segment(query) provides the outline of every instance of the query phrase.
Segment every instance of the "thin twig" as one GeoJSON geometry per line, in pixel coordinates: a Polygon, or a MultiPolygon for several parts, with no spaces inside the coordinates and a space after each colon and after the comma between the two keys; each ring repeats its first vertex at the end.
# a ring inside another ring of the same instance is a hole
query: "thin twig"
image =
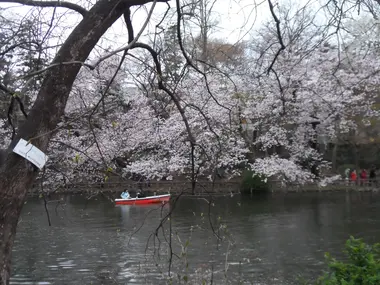
{"type": "Polygon", "coordinates": [[[60,7],[69,9],[75,11],[79,13],[84,17],[87,13],[88,11],[82,7],[74,3],[62,1],[41,1],[21,0],[0,0],[0,3],[17,3],[22,4],[27,6],[44,7],[60,7]]]}

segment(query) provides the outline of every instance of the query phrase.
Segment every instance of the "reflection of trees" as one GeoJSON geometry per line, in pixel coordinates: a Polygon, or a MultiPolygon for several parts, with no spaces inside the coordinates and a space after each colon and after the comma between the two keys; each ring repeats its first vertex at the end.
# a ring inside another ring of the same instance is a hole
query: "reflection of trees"
{"type": "MultiPolygon", "coordinates": [[[[366,209],[371,201],[360,193],[333,194],[319,193],[308,193],[306,194],[277,194],[273,196],[258,196],[251,199],[245,198],[216,200],[212,212],[213,216],[221,216],[223,220],[227,220],[228,227],[235,242],[233,249],[229,256],[229,260],[236,263],[243,262],[243,270],[249,278],[248,268],[254,266],[257,278],[257,271],[266,271],[265,276],[272,275],[281,280],[294,281],[294,273],[302,272],[307,276],[314,276],[316,271],[321,270],[324,252],[329,251],[339,255],[343,244],[350,234],[362,234],[368,231],[368,223],[366,209]],[[364,219],[358,224],[354,220],[361,220],[360,216],[364,219]],[[250,259],[251,265],[246,264],[246,259],[250,259]]],[[[173,220],[177,226],[183,229],[183,235],[186,235],[185,228],[201,223],[200,213],[207,213],[208,205],[198,199],[180,201],[178,207],[187,209],[175,214],[173,220]]],[[[193,234],[191,242],[199,256],[194,257],[199,264],[211,256],[221,265],[226,248],[222,246],[217,252],[214,246],[215,240],[209,230],[207,235],[203,232],[193,234]],[[208,240],[208,245],[203,244],[208,240]]],[[[232,272],[237,268],[230,267],[232,272]]]]}
{"type": "Polygon", "coordinates": [[[31,200],[25,206],[15,248],[14,260],[15,270],[14,274],[22,274],[34,281],[39,281],[49,279],[60,280],[61,284],[78,284],[78,279],[95,284],[101,284],[107,280],[111,280],[120,269],[117,263],[122,257],[122,253],[119,249],[121,245],[117,230],[120,224],[120,217],[117,212],[112,209],[113,205],[104,201],[92,201],[86,205],[86,209],[84,211],[84,198],[72,198],[55,212],[56,203],[49,204],[49,209],[52,222],[52,227],[48,226],[42,200],[31,200]],[[24,263],[27,255],[28,262],[24,263]],[[82,201],[82,206],[78,201],[82,201]]]}
{"type": "Polygon", "coordinates": [[[165,224],[162,229],[157,232],[157,237],[154,233],[161,220],[167,213],[170,209],[170,205],[151,204],[153,205],[125,205],[117,207],[117,212],[120,213],[123,224],[124,232],[120,238],[122,257],[120,265],[121,269],[118,279],[123,280],[133,277],[135,279],[144,280],[148,274],[152,279],[160,278],[160,265],[163,272],[167,271],[168,252],[168,248],[167,239],[168,241],[167,230],[168,226],[165,224]],[[165,236],[163,234],[164,230],[165,236]]]}
{"type": "MultiPolygon", "coordinates": [[[[237,197],[231,198],[215,198],[211,207],[211,219],[216,229],[221,222],[226,224],[234,242],[230,249],[228,261],[234,264],[230,266],[228,274],[235,277],[240,269],[243,277],[250,280],[257,280],[262,278],[264,283],[269,282],[268,276],[276,277],[280,281],[294,281],[294,274],[302,272],[308,277],[321,269],[324,251],[329,251],[339,257],[344,242],[350,233],[368,239],[369,243],[380,237],[380,221],[378,217],[379,194],[350,193],[342,194],[313,193],[301,194],[297,193],[272,196],[237,197]],[[240,260],[243,264],[239,270],[238,266],[240,260]]],[[[159,205],[141,207],[137,206],[116,207],[108,201],[104,199],[86,201],[84,197],[73,196],[65,200],[66,204],[55,213],[55,203],[48,204],[53,227],[48,226],[43,200],[35,199],[29,201],[25,206],[16,242],[13,262],[16,274],[27,277],[34,281],[59,280],[67,284],[78,284],[78,279],[95,284],[111,284],[110,277],[123,283],[133,277],[141,281],[145,273],[149,273],[149,281],[158,278],[158,269],[167,270],[167,246],[160,232],[161,248],[161,259],[153,259],[153,241],[149,240],[148,249],[145,255],[148,238],[156,228],[161,218],[161,210],[159,205]],[[156,268],[154,261],[161,263],[156,268]]],[[[220,242],[217,248],[217,238],[211,232],[207,215],[209,206],[205,199],[181,198],[175,208],[172,218],[172,229],[174,236],[178,233],[183,243],[190,241],[188,255],[190,274],[200,267],[210,269],[212,263],[216,272],[224,267],[227,242],[220,242]]],[[[179,243],[173,238],[173,249],[179,253],[179,243]]],[[[169,224],[163,226],[168,237],[169,224]]],[[[172,259],[176,266],[180,263],[180,259],[172,259]]],[[[167,206],[163,210],[163,215],[171,208],[167,206]]]]}
{"type": "Polygon", "coordinates": [[[280,194],[273,197],[266,203],[261,205],[255,201],[246,201],[242,203],[243,216],[250,217],[247,223],[243,223],[234,229],[240,233],[236,235],[238,245],[247,249],[247,257],[251,259],[260,258],[261,262],[254,262],[258,268],[265,268],[266,272],[273,271],[274,276],[290,281],[294,279],[294,272],[302,272],[306,275],[315,275],[315,270],[320,270],[324,252],[329,251],[339,255],[343,244],[350,234],[362,234],[368,231],[368,214],[365,214],[368,203],[355,205],[355,200],[361,197],[361,193],[331,194],[310,193],[306,194],[280,194]],[[352,219],[359,219],[363,217],[363,221],[359,223],[351,223],[352,219]],[[267,207],[267,210],[263,209],[263,205],[267,207]]]}

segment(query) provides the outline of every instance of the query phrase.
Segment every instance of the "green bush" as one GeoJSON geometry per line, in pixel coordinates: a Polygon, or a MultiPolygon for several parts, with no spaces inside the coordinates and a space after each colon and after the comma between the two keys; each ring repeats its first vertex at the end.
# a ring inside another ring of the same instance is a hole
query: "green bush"
{"type": "Polygon", "coordinates": [[[345,262],[338,261],[327,254],[326,255],[330,271],[318,279],[317,285],[380,285],[380,244],[375,244],[372,246],[365,244],[361,239],[357,239],[350,237],[345,246],[345,252],[348,258],[349,259],[345,262]]]}
{"type": "Polygon", "coordinates": [[[269,191],[269,186],[266,177],[263,175],[259,175],[249,170],[245,170],[243,173],[243,178],[241,188],[241,193],[246,194],[261,192],[265,192],[269,191]],[[252,193],[251,191],[252,188],[252,193]]]}

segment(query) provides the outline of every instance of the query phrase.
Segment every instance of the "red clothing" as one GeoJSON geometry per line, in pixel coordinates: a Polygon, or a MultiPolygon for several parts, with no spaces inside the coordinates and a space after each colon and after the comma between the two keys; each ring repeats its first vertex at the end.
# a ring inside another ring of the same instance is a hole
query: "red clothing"
{"type": "Polygon", "coordinates": [[[360,175],[360,176],[362,180],[366,180],[367,178],[367,172],[364,170],[363,170],[360,175]]]}
{"type": "Polygon", "coordinates": [[[357,179],[357,174],[354,172],[352,172],[351,175],[351,181],[356,181],[357,179]]]}

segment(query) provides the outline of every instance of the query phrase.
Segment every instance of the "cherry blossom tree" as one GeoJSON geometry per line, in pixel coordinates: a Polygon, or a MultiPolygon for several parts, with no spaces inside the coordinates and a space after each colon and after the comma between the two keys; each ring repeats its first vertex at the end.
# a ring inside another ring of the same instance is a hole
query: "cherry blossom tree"
{"type": "MultiPolygon", "coordinates": [[[[220,61],[210,65],[205,60],[209,55],[208,45],[202,45],[202,61],[197,58],[197,44],[187,40],[191,18],[179,0],[175,1],[175,23],[171,37],[176,45],[173,57],[160,54],[162,46],[155,42],[148,44],[139,38],[151,19],[157,1],[133,0],[100,0],[93,4],[85,2],[86,9],[72,2],[7,0],[1,1],[37,7],[34,12],[50,6],[50,21],[37,20],[43,25],[42,42],[39,37],[31,61],[43,54],[44,60],[38,57],[36,69],[25,70],[17,66],[18,58],[13,62],[10,83],[6,86],[6,74],[1,74],[1,89],[13,104],[22,105],[16,93],[22,93],[32,77],[34,88],[28,89],[33,106],[25,112],[26,122],[10,131],[7,127],[11,120],[2,117],[0,121],[1,146],[7,146],[5,161],[0,166],[0,284],[9,284],[11,251],[19,217],[27,192],[38,176],[52,189],[68,181],[79,181],[85,172],[97,179],[107,179],[109,173],[117,171],[117,166],[121,167],[120,175],[126,177],[137,174],[153,179],[183,174],[192,182],[193,189],[200,174],[215,179],[215,170],[223,168],[230,177],[238,174],[241,165],[249,165],[255,173],[271,177],[282,177],[285,181],[302,182],[317,178],[330,163],[323,158],[320,140],[331,140],[358,127],[358,120],[366,121],[379,115],[371,106],[377,94],[379,78],[375,43],[367,43],[367,54],[356,34],[334,37],[346,21],[342,9],[337,9],[337,1],[326,6],[331,15],[326,24],[317,23],[315,16],[304,7],[289,10],[268,0],[269,10],[273,19],[259,31],[248,48],[238,53],[239,66],[234,68],[220,61]],[[11,151],[21,137],[50,155],[50,161],[42,172],[11,151]],[[98,53],[97,45],[109,28],[123,16],[126,28],[125,45],[115,50],[106,49],[98,53]],[[55,24],[67,8],[83,17],[74,26],[65,40],[59,40],[68,32],[58,29],[53,32],[55,24]],[[131,17],[131,8],[150,3],[151,7],[141,31],[135,35],[131,17]],[[50,52],[41,52],[41,43],[48,44],[50,52]],[[50,64],[46,64],[53,51],[55,55],[50,64]],[[249,122],[248,128],[241,121],[249,122]],[[167,76],[170,70],[175,76],[167,76]],[[49,45],[58,42],[54,48],[49,45]]],[[[203,26],[203,36],[207,34],[207,26],[203,26]]],[[[366,8],[372,7],[367,0],[366,8]]]]}
{"type": "Polygon", "coordinates": [[[259,34],[259,44],[254,46],[255,63],[250,76],[259,78],[256,85],[247,86],[244,114],[251,122],[251,127],[255,134],[253,145],[265,156],[255,160],[252,165],[253,171],[270,176],[282,176],[291,181],[304,181],[320,175],[320,171],[330,164],[323,159],[323,147],[319,143],[333,141],[338,136],[356,129],[358,116],[364,121],[378,117],[379,113],[372,109],[377,96],[376,91],[379,78],[375,52],[370,52],[366,58],[349,48],[333,44],[334,39],[325,28],[313,25],[314,18],[302,9],[293,14],[288,10],[281,14],[284,18],[281,39],[286,48],[278,55],[278,48],[273,45],[278,37],[278,30],[269,23],[266,29],[259,34]],[[271,76],[262,76],[266,71],[271,76]]]}
{"type": "MultiPolygon", "coordinates": [[[[60,163],[62,179],[78,181],[82,177],[89,176],[77,175],[79,171],[97,172],[103,180],[106,176],[106,169],[113,169],[117,168],[116,158],[123,158],[123,176],[128,177],[132,174],[136,174],[152,179],[156,179],[183,174],[190,178],[191,168],[191,149],[187,138],[188,134],[182,119],[173,102],[166,100],[165,112],[157,112],[156,106],[161,103],[165,95],[158,99],[131,87],[129,82],[123,82],[127,75],[122,72],[118,72],[118,78],[112,83],[120,87],[117,93],[108,94],[104,99],[106,108],[105,112],[100,110],[98,116],[94,119],[93,130],[89,127],[87,115],[91,109],[102,97],[101,86],[96,85],[103,81],[96,72],[79,75],[67,106],[65,122],[79,116],[79,112],[86,115],[57,132],[51,148],[51,153],[60,163]],[[80,82],[93,82],[90,88],[80,82]],[[119,99],[115,102],[111,102],[114,97],[119,99]],[[62,149],[66,151],[59,151],[55,149],[62,149]]],[[[209,87],[213,93],[217,94],[218,100],[211,100],[200,76],[195,73],[175,87],[181,98],[181,104],[186,112],[187,119],[193,135],[196,139],[197,143],[194,155],[195,167],[197,175],[208,175],[218,168],[224,168],[226,173],[231,176],[238,174],[234,167],[245,161],[246,148],[239,134],[235,119],[231,115],[237,106],[228,91],[221,92],[220,87],[221,78],[217,78],[213,81],[209,80],[209,87]],[[190,85],[198,82],[197,86],[192,85],[191,93],[187,93],[190,85]]],[[[100,73],[106,78],[108,73],[99,66],[100,73]]],[[[105,61],[104,67],[108,69],[113,65],[105,61]]],[[[158,93],[161,91],[152,89],[149,94],[158,93]]],[[[57,183],[56,175],[53,183],[57,183]]],[[[55,168],[57,163],[52,162],[55,168]]]]}
{"type": "MultiPolygon", "coordinates": [[[[271,69],[269,77],[263,75],[278,51],[275,47],[264,54],[259,52],[268,48],[263,44],[277,40],[277,30],[269,23],[268,32],[261,32],[262,42],[255,40],[255,52],[259,57],[251,59],[256,65],[244,67],[251,72],[241,76],[241,69],[229,73],[228,78],[219,70],[204,76],[190,68],[174,81],[168,80],[176,87],[170,91],[175,92],[186,115],[193,136],[197,138],[194,168],[198,174],[212,173],[214,168],[225,167],[237,175],[235,167],[245,161],[247,150],[242,139],[240,121],[242,117],[249,118],[257,137],[244,142],[259,150],[251,161],[253,169],[257,172],[271,176],[281,175],[290,181],[305,181],[319,174],[319,170],[328,166],[329,162],[322,160],[323,152],[318,145],[319,139],[330,140],[357,127],[353,117],[365,111],[368,117],[377,116],[376,112],[371,112],[371,99],[362,101],[364,94],[354,91],[363,77],[355,78],[355,72],[342,66],[351,59],[341,57],[341,49],[328,43],[328,37],[323,28],[310,28],[314,19],[301,8],[292,15],[286,11],[282,12],[285,31],[282,35],[287,47],[280,55],[271,69]],[[247,94],[242,105],[240,91],[247,94]],[[270,165],[278,165],[275,172],[270,165]],[[234,84],[225,83],[232,79],[234,84]],[[336,60],[338,64],[330,64],[336,60]]],[[[77,117],[79,112],[89,115],[92,107],[101,101],[103,107],[95,112],[103,117],[93,117],[96,123],[88,125],[88,116],[84,116],[81,123],[70,124],[70,129],[65,128],[57,133],[59,139],[53,145],[60,149],[65,145],[60,157],[62,177],[76,181],[84,175],[77,175],[80,170],[96,173],[93,179],[108,179],[107,170],[116,168],[116,158],[123,158],[123,174],[127,177],[132,173],[159,179],[163,177],[189,173],[190,152],[183,121],[169,95],[161,91],[154,85],[155,75],[151,78],[154,66],[145,61],[143,68],[136,67],[132,80],[143,89],[128,95],[128,82],[124,80],[129,75],[119,70],[106,95],[102,100],[104,89],[117,68],[120,58],[114,57],[90,71],[83,69],[76,80],[66,110],[67,120],[77,117]]],[[[173,26],[173,38],[177,26],[173,26]]],[[[53,158],[56,153],[52,147],[53,158]]]]}

